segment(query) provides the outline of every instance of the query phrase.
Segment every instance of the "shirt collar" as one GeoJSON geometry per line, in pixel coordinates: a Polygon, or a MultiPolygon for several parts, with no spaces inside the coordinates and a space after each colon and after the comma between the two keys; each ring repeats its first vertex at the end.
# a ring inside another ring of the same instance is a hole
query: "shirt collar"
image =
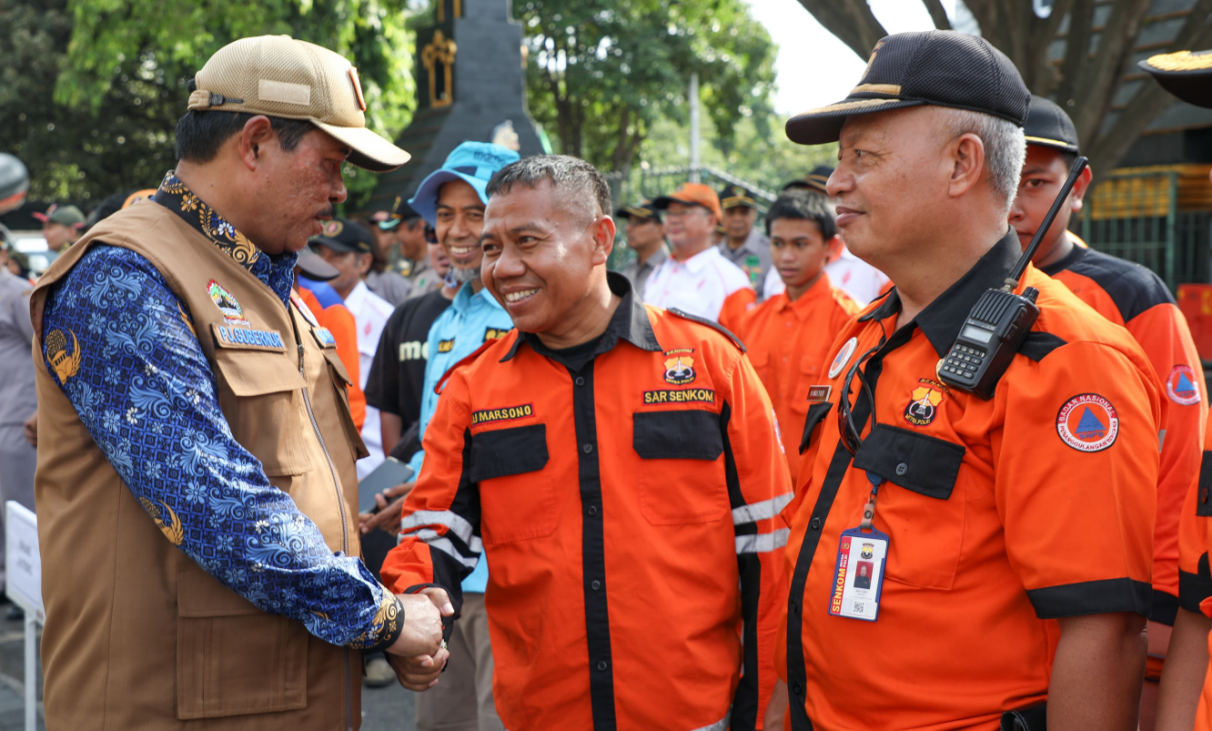
{"type": "MultiPolygon", "coordinates": [[[[624,340],[643,350],[658,351],[663,350],[654,334],[647,310],[642,302],[635,297],[629,279],[615,272],[607,272],[607,282],[611,293],[621,297],[621,301],[611,318],[604,332],[598,336],[599,346],[594,354],[600,354],[611,350],[619,340],[624,340]]],[[[541,353],[550,351],[541,342],[535,333],[520,332],[510,349],[499,362],[505,362],[513,358],[523,341],[541,353]]]]}
{"type": "Polygon", "coordinates": [[[708,248],[684,260],[677,260],[670,257],[671,263],[676,266],[679,265],[683,267],[692,274],[696,274],[704,269],[708,266],[709,261],[722,256],[715,246],[709,246],[708,248]]]}
{"type": "Polygon", "coordinates": [[[640,269],[654,269],[664,262],[669,256],[668,252],[664,243],[647,259],[638,265],[640,269]]]}
{"type": "Polygon", "coordinates": [[[1072,268],[1075,264],[1085,256],[1088,249],[1080,245],[1074,244],[1070,252],[1060,259],[1040,269],[1049,276],[1054,276],[1058,273],[1072,268]]]}
{"type": "Polygon", "coordinates": [[[451,305],[456,311],[461,312],[480,306],[477,300],[482,300],[483,304],[495,309],[504,310],[491,294],[486,287],[482,286],[479,292],[475,292],[470,281],[462,284],[456,293],[451,305]]]}
{"type": "MultiPolygon", "coordinates": [[[[1017,235],[1011,230],[980,258],[972,268],[920,312],[913,322],[926,336],[940,357],[949,351],[971,308],[986,290],[1000,288],[1022,252],[1017,235]]],[[[898,293],[894,288],[884,300],[861,317],[860,321],[885,319],[900,312],[901,307],[898,293]]]]}
{"type": "Polygon", "coordinates": [[[170,170],[152,199],[172,211],[234,261],[246,269],[273,290],[284,302],[288,301],[294,278],[293,271],[298,255],[293,252],[274,257],[264,254],[243,234],[198,196],[170,170]]]}

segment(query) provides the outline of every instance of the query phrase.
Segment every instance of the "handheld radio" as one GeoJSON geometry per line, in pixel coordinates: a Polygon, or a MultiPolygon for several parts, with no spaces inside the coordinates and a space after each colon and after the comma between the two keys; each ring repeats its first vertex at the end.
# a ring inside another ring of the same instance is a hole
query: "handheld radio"
{"type": "Polygon", "coordinates": [[[986,400],[991,398],[997,383],[1009,365],[1039,314],[1035,301],[1039,291],[1032,287],[1026,288],[1021,295],[1013,293],[1021,276],[1055,217],[1088,162],[1086,156],[1079,156],[1074,162],[1060,191],[1027,248],[1011,270],[1001,288],[987,290],[971,308],[950,350],[937,364],[937,376],[946,384],[974,394],[986,400]]]}

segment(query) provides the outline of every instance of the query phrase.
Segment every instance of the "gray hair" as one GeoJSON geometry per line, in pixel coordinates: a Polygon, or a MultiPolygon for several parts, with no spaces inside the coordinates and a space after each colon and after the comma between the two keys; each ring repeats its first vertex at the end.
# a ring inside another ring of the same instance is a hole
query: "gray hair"
{"type": "Polygon", "coordinates": [[[599,210],[593,216],[611,211],[611,192],[603,175],[591,164],[579,158],[567,155],[535,155],[514,162],[498,170],[487,184],[486,193],[489,197],[497,193],[506,193],[517,183],[533,189],[544,180],[550,181],[557,192],[567,195],[571,201],[596,200],[599,210]]]}
{"type": "Polygon", "coordinates": [[[989,173],[992,186],[1004,201],[1007,213],[1016,196],[1026,152],[1026,142],[1022,128],[1007,120],[984,113],[959,109],[947,109],[948,130],[954,138],[967,133],[973,133],[983,141],[985,154],[985,168],[989,173]]]}

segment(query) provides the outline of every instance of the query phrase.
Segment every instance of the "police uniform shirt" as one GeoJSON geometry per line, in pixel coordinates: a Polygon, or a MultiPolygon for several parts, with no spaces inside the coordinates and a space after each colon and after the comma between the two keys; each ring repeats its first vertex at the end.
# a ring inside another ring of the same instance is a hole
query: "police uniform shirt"
{"type": "Polygon", "coordinates": [[[896,328],[900,300],[895,290],[869,307],[839,335],[820,391],[824,398],[810,407],[805,428],[809,444],[798,478],[803,494],[795,510],[786,554],[791,569],[786,656],[793,728],[805,728],[809,717],[819,728],[877,728],[892,719],[905,728],[995,727],[1002,712],[1046,699],[1059,617],[1118,612],[1148,613],[1157,471],[1158,390],[1147,357],[1124,329],[1109,323],[1059,283],[1029,266],[1019,287],[1037,287],[1040,316],[988,402],[938,380],[937,361],[950,349],[971,307],[986,289],[1000,286],[1022,249],[1011,231],[963,277],[904,326],[896,328]],[[840,532],[859,526],[875,476],[880,481],[873,527],[891,536],[878,616],[873,622],[830,615],[840,532]],[[858,445],[843,432],[846,415],[863,437],[858,445]]]}
{"type": "Polygon", "coordinates": [[[771,270],[770,242],[767,236],[754,226],[741,246],[734,249],[730,248],[728,240],[721,241],[717,246],[722,256],[743,271],[749,282],[749,286],[757,292],[761,293],[767,273],[771,270]]]}
{"type": "Polygon", "coordinates": [[[655,269],[669,257],[667,246],[663,243],[649,258],[641,262],[637,257],[628,262],[619,272],[628,279],[637,297],[643,298],[647,280],[655,269]]]}
{"type": "MultiPolygon", "coordinates": [[[[402,423],[401,434],[406,433],[419,418],[422,398],[422,387],[427,359],[427,337],[432,324],[450,304],[450,300],[443,296],[440,291],[433,291],[407,301],[393,312],[384,327],[367,380],[365,392],[367,403],[373,407],[400,417],[402,423]]],[[[397,445],[384,445],[385,452],[391,452],[397,445]]],[[[404,456],[409,456],[419,448],[419,443],[404,456]]]]}

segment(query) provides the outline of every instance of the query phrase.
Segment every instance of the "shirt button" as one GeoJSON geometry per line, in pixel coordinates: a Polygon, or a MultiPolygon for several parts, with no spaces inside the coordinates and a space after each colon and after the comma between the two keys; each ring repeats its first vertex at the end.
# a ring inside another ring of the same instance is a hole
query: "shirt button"
{"type": "Polygon", "coordinates": [[[599,510],[597,505],[589,505],[586,509],[586,513],[590,516],[594,516],[598,515],[599,510]]]}
{"type": "Polygon", "coordinates": [[[592,590],[597,591],[601,590],[601,581],[596,579],[592,581],[590,585],[592,590]]]}
{"type": "Polygon", "coordinates": [[[790,602],[789,609],[791,614],[798,615],[800,611],[800,605],[799,601],[793,600],[790,602]]]}
{"type": "Polygon", "coordinates": [[[898,476],[902,476],[906,474],[908,470],[908,465],[903,462],[896,464],[895,471],[898,476]]]}
{"type": "Polygon", "coordinates": [[[819,516],[814,516],[811,520],[809,526],[813,530],[819,530],[821,526],[821,520],[819,516]]]}
{"type": "Polygon", "coordinates": [[[594,449],[593,445],[589,443],[582,444],[582,451],[586,454],[590,454],[594,449]]]}
{"type": "Polygon", "coordinates": [[[596,669],[600,672],[604,672],[608,669],[609,665],[607,661],[603,660],[599,660],[595,665],[596,669]]]}
{"type": "Polygon", "coordinates": [[[797,682],[792,685],[792,694],[801,699],[804,695],[804,686],[800,683],[797,682]]]}
{"type": "Polygon", "coordinates": [[[579,387],[584,385],[585,381],[583,377],[577,376],[574,381],[575,385],[579,387]]]}

